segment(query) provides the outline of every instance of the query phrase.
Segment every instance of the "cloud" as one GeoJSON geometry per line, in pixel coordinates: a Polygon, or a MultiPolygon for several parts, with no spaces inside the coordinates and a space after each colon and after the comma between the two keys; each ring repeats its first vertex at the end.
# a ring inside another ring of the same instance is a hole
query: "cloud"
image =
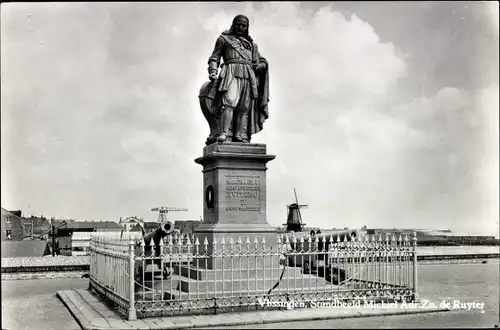
{"type": "MultiPolygon", "coordinates": [[[[447,211],[465,196],[455,193],[471,187],[485,196],[492,196],[493,183],[487,192],[475,177],[457,187],[451,183],[483,167],[482,181],[492,160],[486,165],[479,161],[489,149],[482,145],[493,124],[484,118],[486,112],[476,112],[485,99],[495,101],[495,86],[478,95],[451,88],[444,89],[430,99],[417,99],[397,106],[387,105],[385,101],[408,74],[407,54],[394,43],[383,42],[372,26],[355,15],[346,16],[327,6],[311,12],[298,3],[270,3],[250,4],[177,3],[121,4],[6,4],[2,13],[2,177],[2,205],[37,213],[52,212],[61,217],[116,220],[121,216],[134,215],[154,220],[149,208],[161,205],[187,207],[191,211],[174,216],[197,219],[202,213],[202,171],[193,160],[201,155],[208,128],[199,108],[197,96],[200,87],[207,79],[207,62],[219,33],[228,28],[235,14],[244,13],[251,19],[250,31],[263,55],[270,61],[270,118],[252,142],[268,144],[268,152],[278,157],[268,165],[268,220],[274,224],[284,223],[287,205],[293,200],[293,187],[297,188],[300,201],[312,205],[303,213],[308,224],[328,227],[399,224],[412,227],[423,218],[422,226],[435,224],[435,217],[456,215],[447,211]],[[441,205],[435,198],[445,198],[441,205]]],[[[467,213],[472,217],[483,202],[479,202],[467,213]]]]}
{"type": "Polygon", "coordinates": [[[289,177],[297,177],[296,182],[301,188],[298,192],[305,196],[300,203],[310,203],[310,208],[304,211],[304,219],[311,224],[327,228],[349,226],[359,227],[365,224],[372,226],[380,225],[413,228],[417,227],[452,228],[465,232],[492,233],[498,226],[498,83],[474,93],[469,93],[450,88],[441,89],[432,99],[420,98],[407,103],[394,106],[390,110],[377,109],[372,112],[361,110],[350,111],[338,119],[336,130],[344,132],[345,139],[334,148],[322,148],[319,155],[309,155],[293,168],[288,167],[289,177]]]}

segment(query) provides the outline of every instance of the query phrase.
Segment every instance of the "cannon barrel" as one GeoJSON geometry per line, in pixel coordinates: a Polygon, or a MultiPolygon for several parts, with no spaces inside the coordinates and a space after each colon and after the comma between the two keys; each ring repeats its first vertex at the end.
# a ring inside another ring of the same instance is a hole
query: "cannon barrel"
{"type": "MultiPolygon", "coordinates": [[[[154,274],[163,274],[164,279],[169,276],[168,265],[165,263],[162,271],[161,266],[161,259],[157,258],[161,255],[160,241],[165,237],[173,233],[174,231],[174,223],[170,221],[166,221],[165,223],[161,223],[157,229],[143,236],[144,245],[144,250],[142,250],[146,257],[153,257],[148,259],[136,260],[135,264],[136,278],[142,280],[149,279],[149,281],[154,274]]],[[[141,254],[141,246],[136,249],[136,254],[141,254]]]]}
{"type": "MultiPolygon", "coordinates": [[[[161,223],[155,230],[143,236],[142,238],[144,241],[144,250],[140,247],[136,247],[136,255],[139,254],[144,253],[146,257],[153,257],[152,259],[140,260],[136,260],[135,267],[137,276],[141,277],[145,274],[142,274],[149,264],[156,266],[156,270],[153,270],[153,272],[159,272],[161,263],[161,260],[157,258],[161,255],[160,242],[164,237],[173,233],[174,229],[174,223],[170,221],[166,221],[165,223],[161,223]]],[[[164,276],[167,276],[168,271],[164,270],[164,276]]]]}
{"type": "Polygon", "coordinates": [[[146,246],[150,246],[151,242],[152,239],[153,241],[155,246],[158,246],[161,239],[162,239],[173,232],[174,230],[174,223],[170,221],[166,221],[168,222],[162,223],[160,224],[158,228],[151,232],[143,236],[143,239],[146,246]]]}

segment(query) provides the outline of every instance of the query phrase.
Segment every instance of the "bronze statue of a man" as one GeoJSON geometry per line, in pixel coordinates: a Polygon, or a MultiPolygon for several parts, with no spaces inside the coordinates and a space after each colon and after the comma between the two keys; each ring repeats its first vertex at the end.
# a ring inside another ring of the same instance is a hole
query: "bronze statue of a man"
{"type": "Polygon", "coordinates": [[[209,82],[204,84],[200,91],[200,106],[210,126],[211,132],[206,142],[207,145],[217,141],[250,142],[252,135],[259,132],[263,129],[263,124],[268,117],[269,87],[269,65],[265,58],[260,55],[258,48],[249,34],[249,19],[243,15],[238,15],[234,19],[230,29],[223,32],[218,38],[211,56],[208,61],[209,82]],[[219,76],[216,76],[220,65],[221,69],[219,76]]]}

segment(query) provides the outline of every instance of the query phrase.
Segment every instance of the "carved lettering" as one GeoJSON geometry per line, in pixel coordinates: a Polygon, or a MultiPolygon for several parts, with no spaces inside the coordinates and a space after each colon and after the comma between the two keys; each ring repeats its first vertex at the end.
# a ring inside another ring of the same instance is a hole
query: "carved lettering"
{"type": "Polygon", "coordinates": [[[260,208],[254,207],[243,207],[241,206],[237,207],[231,206],[226,208],[226,211],[253,211],[260,212],[260,208]]]}
{"type": "Polygon", "coordinates": [[[226,181],[226,185],[258,185],[260,184],[259,180],[251,179],[243,179],[245,180],[239,179],[227,179],[226,181]]]}
{"type": "Polygon", "coordinates": [[[241,211],[260,212],[260,178],[226,178],[226,189],[225,196],[230,205],[231,206],[226,207],[226,211],[241,211]]]}
{"type": "Polygon", "coordinates": [[[226,191],[226,198],[239,199],[246,198],[250,198],[257,199],[258,197],[258,192],[250,192],[232,191],[226,191]]]}

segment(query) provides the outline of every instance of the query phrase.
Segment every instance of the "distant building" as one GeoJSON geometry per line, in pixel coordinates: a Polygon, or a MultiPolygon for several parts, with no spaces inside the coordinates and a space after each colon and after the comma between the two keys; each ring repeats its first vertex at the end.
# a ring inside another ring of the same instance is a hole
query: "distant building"
{"type": "Polygon", "coordinates": [[[134,227],[137,225],[140,225],[143,229],[144,227],[144,220],[141,218],[136,217],[134,216],[130,216],[132,217],[128,217],[124,218],[125,219],[120,218],[119,223],[119,225],[126,229],[128,231],[129,231],[134,227]]]}
{"type": "MultiPolygon", "coordinates": [[[[74,232],[96,232],[107,231],[112,232],[121,231],[123,228],[117,223],[113,221],[66,221],[66,224],[58,229],[58,236],[63,236],[72,234],[74,232]]],[[[55,220],[55,226],[58,227],[61,225],[61,220],[55,220]]]]}
{"type": "Polygon", "coordinates": [[[126,230],[132,232],[137,232],[144,233],[144,228],[141,224],[138,223],[136,224],[132,227],[133,228],[126,230]]]}
{"type": "Polygon", "coordinates": [[[38,217],[34,216],[28,217],[22,217],[23,221],[23,231],[24,239],[40,239],[47,240],[52,227],[49,219],[42,216],[38,217]]]}
{"type": "Polygon", "coordinates": [[[124,228],[117,223],[112,221],[71,221],[65,220],[66,224],[61,227],[58,226],[62,225],[61,220],[55,220],[55,226],[60,228],[57,229],[57,240],[56,245],[58,248],[58,254],[67,255],[72,255],[72,235],[75,233],[108,232],[120,232],[124,228]]]}
{"type": "Polygon", "coordinates": [[[447,239],[448,243],[451,243],[455,245],[500,245],[500,240],[498,239],[494,236],[486,236],[472,235],[470,236],[448,236],[447,239]]]}
{"type": "Polygon", "coordinates": [[[30,217],[22,217],[22,213],[20,210],[12,211],[8,211],[2,207],[1,211],[2,219],[1,225],[2,235],[2,241],[7,240],[42,239],[47,240],[51,227],[50,221],[43,216],[39,217],[32,216],[30,217]]]}
{"type": "Polygon", "coordinates": [[[147,221],[149,222],[144,222],[144,226],[143,227],[146,234],[151,232],[155,230],[159,227],[159,222],[151,222],[147,221]]]}
{"type": "Polygon", "coordinates": [[[366,234],[369,235],[375,235],[376,233],[375,229],[366,229],[366,234]]]}
{"type": "Polygon", "coordinates": [[[89,255],[90,253],[90,248],[91,232],[74,232],[71,237],[71,254],[72,256],[83,255],[89,255]]]}
{"type": "Polygon", "coordinates": [[[411,242],[416,232],[417,244],[422,246],[426,245],[430,246],[453,245],[499,245],[500,241],[493,236],[485,236],[457,234],[448,229],[444,230],[416,229],[384,229],[378,228],[376,229],[367,229],[367,234],[372,236],[381,237],[385,240],[386,235],[392,236],[393,234],[398,240],[400,235],[404,239],[406,236],[411,242]]]}
{"type": "Polygon", "coordinates": [[[20,211],[16,214],[5,209],[1,207],[1,228],[2,234],[1,241],[10,240],[18,241],[23,240],[23,228],[22,224],[23,222],[20,216],[21,212],[20,211]]]}

